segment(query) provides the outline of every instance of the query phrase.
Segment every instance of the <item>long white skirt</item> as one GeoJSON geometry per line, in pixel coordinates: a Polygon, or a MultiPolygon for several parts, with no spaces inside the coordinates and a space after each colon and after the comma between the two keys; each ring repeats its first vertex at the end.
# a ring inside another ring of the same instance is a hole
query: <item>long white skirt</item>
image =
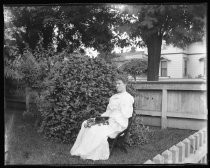
{"type": "Polygon", "coordinates": [[[108,137],[113,138],[115,138],[119,132],[123,131],[125,128],[122,127],[112,119],[109,119],[109,125],[102,125],[104,124],[91,126],[90,128],[85,128],[84,125],[87,121],[85,120],[82,124],[80,131],[73,146],[70,151],[71,156],[72,155],[79,156],[83,159],[100,160],[106,160],[108,159],[110,154],[108,140],[107,142],[108,137]]]}

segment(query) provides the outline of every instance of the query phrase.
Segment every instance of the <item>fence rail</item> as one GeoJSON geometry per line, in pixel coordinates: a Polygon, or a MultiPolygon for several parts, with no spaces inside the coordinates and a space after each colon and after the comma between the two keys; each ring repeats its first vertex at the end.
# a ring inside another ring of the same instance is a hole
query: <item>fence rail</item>
{"type": "Polygon", "coordinates": [[[137,114],[142,115],[143,121],[145,125],[160,126],[163,128],[171,127],[173,128],[188,129],[197,130],[201,129],[207,125],[208,112],[207,107],[207,99],[206,82],[204,81],[143,81],[139,82],[132,82],[133,86],[137,89],[137,95],[134,102],[137,102],[137,106],[136,110],[137,114]]]}
{"type": "Polygon", "coordinates": [[[161,154],[156,155],[152,160],[148,160],[143,164],[193,164],[193,163],[207,164],[207,128],[204,128],[200,130],[182,141],[177,144],[172,146],[172,147],[165,151],[161,154]]]}

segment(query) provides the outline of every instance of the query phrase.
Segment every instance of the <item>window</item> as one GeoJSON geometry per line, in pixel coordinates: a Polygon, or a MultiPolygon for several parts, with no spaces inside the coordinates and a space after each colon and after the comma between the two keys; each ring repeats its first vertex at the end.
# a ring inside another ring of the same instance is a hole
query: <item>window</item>
{"type": "Polygon", "coordinates": [[[161,61],[161,77],[167,77],[167,61],[161,61]]]}
{"type": "Polygon", "coordinates": [[[184,76],[187,76],[187,60],[184,60],[184,76]]]}

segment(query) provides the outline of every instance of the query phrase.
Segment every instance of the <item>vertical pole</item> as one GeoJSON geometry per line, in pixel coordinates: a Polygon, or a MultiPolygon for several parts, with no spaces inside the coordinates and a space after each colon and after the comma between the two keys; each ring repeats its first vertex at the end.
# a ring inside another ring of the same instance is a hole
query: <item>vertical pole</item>
{"type": "Polygon", "coordinates": [[[167,128],[167,91],[168,90],[164,89],[162,91],[162,106],[161,121],[161,128],[163,129],[167,128]]]}

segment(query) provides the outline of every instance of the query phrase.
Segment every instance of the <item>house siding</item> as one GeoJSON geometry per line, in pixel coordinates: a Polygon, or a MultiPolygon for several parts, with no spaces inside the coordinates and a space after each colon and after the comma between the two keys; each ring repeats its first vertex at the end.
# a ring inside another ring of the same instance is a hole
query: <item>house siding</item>
{"type": "MultiPolygon", "coordinates": [[[[205,41],[201,42],[197,42],[190,45],[185,49],[181,49],[176,47],[171,46],[173,45],[167,46],[161,50],[161,57],[165,58],[171,61],[168,62],[168,76],[170,76],[170,78],[185,78],[184,73],[184,59],[187,59],[187,73],[188,77],[193,78],[197,78],[199,75],[204,76],[205,76],[204,67],[206,63],[205,61],[201,61],[198,59],[202,58],[206,58],[206,45],[205,41]]],[[[161,71],[159,74],[160,75],[161,71]]]]}
{"type": "Polygon", "coordinates": [[[201,42],[197,42],[192,44],[187,47],[186,51],[188,54],[188,73],[192,78],[196,78],[199,75],[205,76],[204,67],[206,63],[205,61],[201,61],[198,59],[202,58],[206,58],[206,50],[207,52],[205,37],[204,40],[201,42]]]}
{"type": "MultiPolygon", "coordinates": [[[[168,53],[167,55],[164,55],[164,59],[165,58],[169,60],[167,63],[167,76],[169,76],[171,78],[182,78],[183,76],[183,55],[185,55],[181,53],[179,54],[172,54],[168,53]]],[[[160,75],[161,73],[159,70],[159,76],[162,76],[160,75]]]]}
{"type": "Polygon", "coordinates": [[[188,55],[188,70],[187,70],[189,75],[191,76],[189,77],[195,78],[199,76],[197,75],[204,75],[204,63],[206,62],[202,61],[200,61],[198,60],[206,55],[204,54],[200,54],[196,55],[188,55]]]}
{"type": "MultiPolygon", "coordinates": [[[[167,60],[167,78],[197,78],[202,76],[202,77],[206,78],[206,71],[207,67],[206,62],[207,51],[205,37],[202,42],[197,42],[190,45],[183,49],[169,45],[168,46],[164,45],[162,47],[161,54],[161,58],[162,56],[163,60],[167,60]],[[184,62],[185,58],[187,61],[187,73],[185,76],[184,71],[184,62]]],[[[127,61],[128,61],[133,58],[142,58],[148,55],[147,48],[145,48],[144,51],[138,52],[121,53],[121,58],[116,58],[118,59],[113,60],[118,66],[119,67],[120,66],[127,61]]],[[[159,71],[159,75],[161,79],[161,64],[160,62],[159,71]]]]}

